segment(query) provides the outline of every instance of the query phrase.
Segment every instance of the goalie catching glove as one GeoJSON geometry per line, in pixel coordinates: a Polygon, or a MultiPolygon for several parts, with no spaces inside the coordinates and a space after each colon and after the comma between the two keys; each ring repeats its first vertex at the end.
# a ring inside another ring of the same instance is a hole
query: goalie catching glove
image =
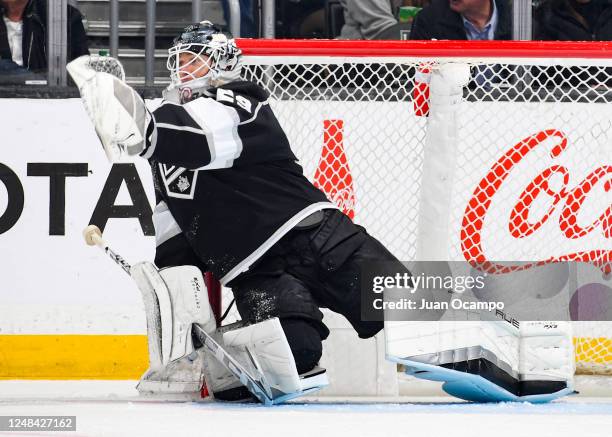
{"type": "Polygon", "coordinates": [[[142,152],[145,146],[145,130],[148,122],[151,118],[143,100],[134,89],[125,83],[123,69],[119,61],[115,58],[90,55],[84,55],[67,64],[67,70],[78,87],[85,109],[95,128],[97,135],[101,142],[109,161],[114,162],[120,160],[123,155],[136,155],[142,152]]]}

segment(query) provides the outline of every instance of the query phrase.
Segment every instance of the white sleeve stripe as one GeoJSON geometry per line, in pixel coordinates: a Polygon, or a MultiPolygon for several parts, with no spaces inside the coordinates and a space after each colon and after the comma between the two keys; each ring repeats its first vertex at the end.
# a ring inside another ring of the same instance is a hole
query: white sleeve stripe
{"type": "Polygon", "coordinates": [[[201,129],[185,126],[181,126],[165,123],[158,123],[156,124],[157,128],[162,128],[180,131],[185,131],[194,133],[202,135],[206,135],[206,133],[201,129]]]}
{"type": "MultiPolygon", "coordinates": [[[[142,157],[146,159],[150,159],[155,151],[157,143],[157,126],[155,122],[155,118],[153,114],[151,112],[150,114],[151,118],[150,123],[153,123],[153,131],[151,135],[149,147],[146,149],[144,154],[142,154],[142,157]]],[[[145,129],[145,133],[147,131],[146,127],[145,129]]],[[[145,141],[145,146],[146,144],[146,139],[145,141]]]]}
{"type": "Polygon", "coordinates": [[[256,119],[261,108],[265,105],[269,105],[269,100],[266,100],[266,101],[258,103],[252,117],[243,121],[239,123],[239,125],[243,125],[251,122],[255,120],[256,119]]]}
{"type": "Polygon", "coordinates": [[[212,161],[201,169],[207,169],[228,168],[233,165],[233,161],[241,155],[243,147],[241,139],[239,138],[237,129],[240,122],[238,112],[233,108],[222,104],[213,99],[207,98],[198,98],[183,106],[189,114],[202,128],[206,135],[212,161]]]}
{"type": "Polygon", "coordinates": [[[231,129],[221,130],[214,130],[211,132],[213,141],[212,144],[214,148],[215,156],[211,161],[211,165],[221,168],[228,168],[233,165],[233,161],[241,155],[243,146],[241,140],[238,135],[237,127],[240,122],[238,112],[233,108],[223,105],[222,108],[226,113],[228,118],[231,119],[231,129]]]}

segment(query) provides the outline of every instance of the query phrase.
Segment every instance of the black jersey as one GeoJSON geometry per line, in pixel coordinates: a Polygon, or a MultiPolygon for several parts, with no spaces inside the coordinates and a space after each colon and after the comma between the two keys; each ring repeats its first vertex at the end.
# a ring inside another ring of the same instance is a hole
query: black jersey
{"type": "Polygon", "coordinates": [[[200,261],[224,284],[240,274],[305,217],[318,210],[335,207],[322,192],[306,179],[286,136],[269,105],[267,92],[252,82],[239,81],[227,84],[210,91],[210,97],[201,96],[183,105],[165,102],[152,114],[152,120],[147,129],[147,148],[141,153],[151,164],[158,204],[153,213],[158,246],[180,233],[184,235],[200,261]]]}

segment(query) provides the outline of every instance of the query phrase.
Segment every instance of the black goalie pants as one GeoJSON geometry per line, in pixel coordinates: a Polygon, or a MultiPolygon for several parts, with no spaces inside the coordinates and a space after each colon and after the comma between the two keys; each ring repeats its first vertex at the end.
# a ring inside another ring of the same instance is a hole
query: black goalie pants
{"type": "Polygon", "coordinates": [[[361,338],[370,338],[383,328],[383,321],[363,321],[361,317],[361,294],[359,276],[359,264],[371,261],[398,261],[380,242],[367,233],[363,227],[354,224],[348,217],[338,210],[325,210],[320,221],[309,227],[294,229],[286,235],[246,272],[229,283],[235,297],[238,310],[243,320],[255,323],[275,316],[280,319],[300,373],[308,371],[316,365],[322,354],[322,341],[329,335],[329,331],[322,321],[323,315],[319,308],[324,307],[345,316],[361,338]]]}

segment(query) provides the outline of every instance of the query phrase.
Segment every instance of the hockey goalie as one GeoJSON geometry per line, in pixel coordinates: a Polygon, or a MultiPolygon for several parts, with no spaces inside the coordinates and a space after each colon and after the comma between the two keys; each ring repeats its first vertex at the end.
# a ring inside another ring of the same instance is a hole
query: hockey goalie
{"type": "Polygon", "coordinates": [[[319,308],[325,307],[344,316],[362,339],[372,337],[383,329],[383,321],[362,321],[358,263],[383,261],[402,269],[402,265],[384,246],[344,214],[304,176],[287,138],[268,103],[269,94],[255,83],[241,80],[242,55],[234,40],[207,21],[188,26],[175,40],[167,61],[171,81],[160,106],[151,113],[140,96],[122,80],[121,67],[107,68],[113,61],[82,57],[67,66],[79,89],[86,109],[105,151],[111,162],[126,156],[147,158],[151,166],[157,202],[154,212],[156,239],[155,265],[143,262],[133,267],[131,273],[146,299],[150,368],[138,384],[141,391],[198,391],[204,378],[217,399],[241,400],[254,391],[221,354],[212,352],[218,347],[247,370],[247,374],[264,385],[274,403],[297,397],[327,385],[325,370],[317,367],[322,354],[322,342],[330,334],[319,308]],[[201,272],[210,271],[224,285],[232,289],[242,322],[238,327],[219,329],[210,307],[201,272]],[[200,347],[209,340],[214,347],[200,347]]]}

